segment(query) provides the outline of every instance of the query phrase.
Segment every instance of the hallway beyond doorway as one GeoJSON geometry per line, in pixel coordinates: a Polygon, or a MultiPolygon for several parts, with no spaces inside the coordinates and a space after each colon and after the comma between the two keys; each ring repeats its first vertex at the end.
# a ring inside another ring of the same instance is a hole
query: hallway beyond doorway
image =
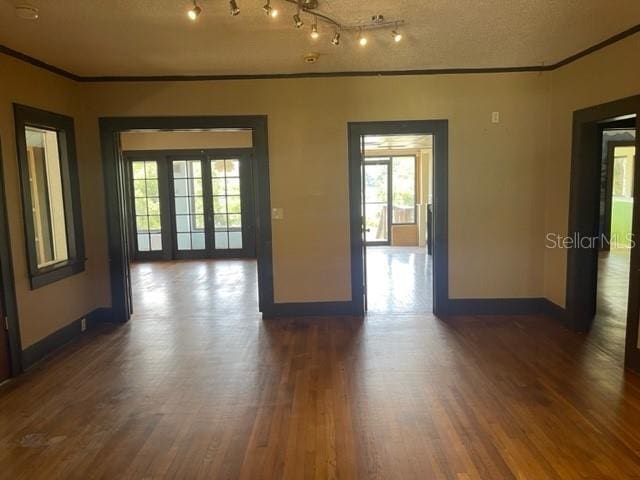
{"type": "Polygon", "coordinates": [[[599,347],[621,364],[624,362],[627,318],[627,308],[629,281],[630,249],[612,249],[608,252],[600,252],[598,264],[597,310],[589,335],[590,339],[599,347]]]}
{"type": "Polygon", "coordinates": [[[433,309],[432,288],[432,259],[427,253],[426,248],[412,247],[368,246],[367,251],[367,282],[368,312],[373,314],[382,313],[416,313],[431,314],[433,309]]]}

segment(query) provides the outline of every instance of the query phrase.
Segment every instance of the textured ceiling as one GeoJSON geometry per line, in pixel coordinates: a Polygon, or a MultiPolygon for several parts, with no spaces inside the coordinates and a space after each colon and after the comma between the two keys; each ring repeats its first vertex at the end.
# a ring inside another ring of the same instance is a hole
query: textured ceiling
{"type": "Polygon", "coordinates": [[[309,35],[310,18],[302,30],[295,29],[291,18],[296,7],[281,0],[271,0],[281,14],[276,20],[267,17],[262,10],[263,0],[237,0],[241,10],[237,17],[231,17],[227,0],[201,0],[203,12],[197,22],[191,22],[186,15],[191,0],[30,0],[40,11],[40,20],[32,21],[18,19],[14,7],[23,0],[0,0],[0,44],[82,76],[115,75],[219,75],[456,68],[510,67],[552,64],[640,23],[640,0],[320,0],[320,10],[347,24],[365,21],[375,14],[383,14],[388,20],[405,19],[404,40],[395,45],[388,31],[371,33],[368,47],[359,47],[353,34],[345,32],[340,47],[330,45],[331,30],[321,23],[319,40],[313,41],[309,35]],[[303,64],[302,57],[310,52],[320,53],[320,60],[314,65],[303,64]]]}

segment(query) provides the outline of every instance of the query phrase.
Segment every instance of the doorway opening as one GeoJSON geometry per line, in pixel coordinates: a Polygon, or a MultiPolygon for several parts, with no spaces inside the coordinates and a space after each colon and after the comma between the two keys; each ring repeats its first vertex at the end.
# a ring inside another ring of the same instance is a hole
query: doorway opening
{"type": "Polygon", "coordinates": [[[372,313],[425,313],[446,314],[448,309],[447,186],[447,169],[448,125],[446,120],[432,121],[366,122],[349,124],[350,185],[353,301],[364,311],[372,313]]]}
{"type": "Polygon", "coordinates": [[[151,317],[158,314],[180,316],[187,310],[203,314],[236,311],[240,306],[248,312],[267,315],[274,311],[267,134],[266,116],[196,116],[192,117],[120,117],[99,119],[106,194],[112,300],[111,318],[117,322],[128,322],[133,310],[134,284],[140,287],[149,308],[144,312],[151,317]]]}
{"type": "Polygon", "coordinates": [[[432,269],[430,244],[433,239],[431,234],[433,189],[431,185],[432,173],[433,142],[432,135],[364,135],[363,140],[364,152],[362,169],[363,181],[362,212],[364,228],[366,287],[366,305],[368,313],[431,313],[433,309],[432,302],[432,269]]]}
{"type": "Polygon", "coordinates": [[[138,314],[156,319],[168,314],[173,318],[188,306],[197,311],[232,311],[241,305],[250,313],[257,313],[257,276],[253,171],[252,129],[209,129],[211,130],[129,131],[120,134],[120,143],[125,169],[127,208],[133,303],[138,314]],[[157,305],[163,305],[160,312],[157,305]]]}
{"type": "Polygon", "coordinates": [[[623,358],[627,320],[631,250],[634,240],[632,227],[634,204],[634,190],[636,161],[635,142],[635,116],[626,119],[601,123],[602,152],[601,159],[600,220],[601,243],[598,258],[598,269],[596,311],[590,335],[602,348],[618,358],[623,358]]]}
{"type": "Polygon", "coordinates": [[[2,156],[2,146],[0,142],[0,318],[3,322],[0,326],[0,383],[11,377],[22,373],[22,353],[15,288],[10,238],[6,202],[4,174],[4,166],[2,156]]]}
{"type": "Polygon", "coordinates": [[[576,242],[575,247],[567,249],[567,289],[565,318],[568,325],[575,330],[588,332],[595,344],[613,356],[624,359],[626,367],[640,371],[640,350],[638,346],[638,321],[640,310],[639,276],[640,266],[640,251],[637,244],[640,230],[640,209],[636,207],[640,197],[640,171],[637,167],[635,154],[638,146],[638,116],[640,112],[640,96],[634,96],[574,112],[568,236],[576,242]]]}

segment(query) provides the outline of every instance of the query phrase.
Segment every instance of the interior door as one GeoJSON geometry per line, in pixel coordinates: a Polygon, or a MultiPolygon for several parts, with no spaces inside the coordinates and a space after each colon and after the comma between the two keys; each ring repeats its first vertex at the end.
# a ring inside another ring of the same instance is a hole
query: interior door
{"type": "Polygon", "coordinates": [[[171,221],[166,203],[168,202],[168,195],[167,166],[162,156],[146,155],[128,155],[126,159],[129,166],[129,180],[131,204],[130,210],[131,212],[129,226],[131,230],[131,255],[137,260],[171,259],[171,221]]]}
{"type": "Polygon", "coordinates": [[[207,176],[205,171],[207,164],[204,156],[183,156],[170,158],[171,171],[170,190],[171,198],[174,253],[174,258],[207,258],[212,248],[210,229],[210,197],[206,180],[207,176]]]}
{"type": "MultiPolygon", "coordinates": [[[[127,220],[128,216],[127,213],[131,211],[131,199],[129,195],[129,191],[127,179],[127,166],[121,148],[119,136],[116,136],[117,156],[117,165],[118,173],[116,179],[118,200],[120,212],[118,220],[120,224],[120,238],[122,245],[122,258],[118,259],[118,267],[122,270],[122,275],[116,275],[122,281],[123,285],[124,298],[114,298],[112,302],[115,315],[115,317],[127,322],[133,313],[133,304],[132,289],[130,269],[130,254],[131,250],[130,239],[131,232],[127,220]]],[[[112,291],[120,291],[120,288],[112,286],[112,291]]]]}
{"type": "Polygon", "coordinates": [[[126,156],[129,167],[130,231],[131,255],[138,260],[217,258],[224,257],[256,257],[256,224],[253,186],[252,151],[248,149],[214,149],[212,150],[127,152],[126,156]]]}
{"type": "Polygon", "coordinates": [[[229,256],[239,257],[255,257],[255,212],[253,199],[251,157],[249,153],[237,153],[225,154],[221,152],[209,155],[209,164],[211,200],[211,216],[213,227],[213,257],[229,256]]]}
{"type": "Polygon", "coordinates": [[[10,377],[11,373],[10,362],[9,341],[7,327],[5,320],[6,316],[3,301],[0,294],[0,317],[2,324],[0,327],[0,383],[10,377]]]}
{"type": "Polygon", "coordinates": [[[365,228],[365,243],[368,245],[389,245],[390,241],[390,223],[391,219],[390,214],[390,192],[391,188],[390,163],[388,160],[366,160],[363,165],[364,218],[365,228]]]}
{"type": "Polygon", "coordinates": [[[360,160],[361,198],[360,202],[361,206],[361,214],[362,222],[361,227],[362,236],[363,278],[363,303],[365,313],[368,309],[367,284],[367,260],[366,239],[367,231],[365,209],[365,181],[364,170],[366,154],[365,149],[365,135],[360,135],[360,160]]]}

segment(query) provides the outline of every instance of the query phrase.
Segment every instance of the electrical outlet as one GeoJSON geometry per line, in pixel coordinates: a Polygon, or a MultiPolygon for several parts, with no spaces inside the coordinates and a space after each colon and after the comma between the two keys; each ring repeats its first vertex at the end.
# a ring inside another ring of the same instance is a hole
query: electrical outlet
{"type": "Polygon", "coordinates": [[[81,321],[81,332],[85,332],[86,330],[86,318],[82,318],[81,321]]]}

